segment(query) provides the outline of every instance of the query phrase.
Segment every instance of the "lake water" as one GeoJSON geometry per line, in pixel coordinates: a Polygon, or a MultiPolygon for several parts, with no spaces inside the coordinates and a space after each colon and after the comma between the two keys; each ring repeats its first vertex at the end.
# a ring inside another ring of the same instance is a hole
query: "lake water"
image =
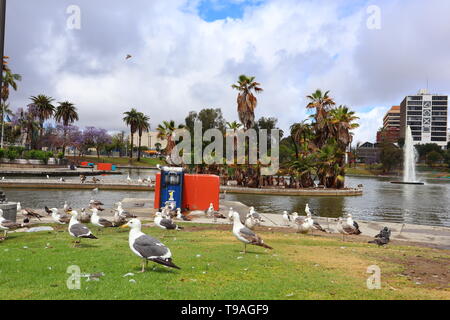
{"type": "MultiPolygon", "coordinates": [[[[285,210],[291,212],[296,211],[300,214],[304,214],[304,208],[307,202],[318,216],[339,217],[349,213],[353,214],[355,219],[419,224],[450,227],[450,185],[449,181],[425,180],[426,185],[399,185],[388,183],[393,179],[373,177],[347,177],[346,182],[349,187],[355,187],[362,183],[364,187],[364,196],[342,197],[284,196],[227,194],[227,200],[240,201],[249,206],[253,206],[261,213],[281,213],[285,210]]],[[[7,197],[10,201],[20,201],[23,206],[34,208],[42,208],[46,205],[50,207],[61,207],[66,199],[72,207],[86,207],[90,199],[94,197],[104,202],[107,207],[112,207],[116,202],[126,198],[154,198],[153,192],[137,191],[102,191],[94,195],[88,190],[35,190],[5,189],[7,197]]],[[[149,170],[134,170],[128,170],[132,179],[143,178],[154,175],[155,171],[149,170]]],[[[121,176],[104,176],[100,178],[107,180],[125,180],[128,172],[121,176]]],[[[66,180],[79,179],[75,177],[66,180]]]]}

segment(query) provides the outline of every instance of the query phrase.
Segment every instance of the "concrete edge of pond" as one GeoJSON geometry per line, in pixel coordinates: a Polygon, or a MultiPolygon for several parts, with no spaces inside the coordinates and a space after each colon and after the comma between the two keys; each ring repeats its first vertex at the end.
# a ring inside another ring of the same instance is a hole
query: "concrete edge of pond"
{"type": "MultiPolygon", "coordinates": [[[[153,191],[155,190],[154,186],[143,184],[129,184],[124,182],[96,183],[88,182],[84,183],[67,181],[67,182],[39,180],[19,180],[11,181],[0,180],[0,188],[12,188],[35,189],[89,189],[98,188],[102,190],[115,190],[146,191],[153,191]]],[[[230,194],[246,194],[263,195],[286,196],[360,196],[363,194],[363,190],[359,188],[355,189],[332,190],[326,189],[291,189],[259,188],[261,189],[224,186],[221,186],[220,189],[223,193],[225,191],[230,194]]]]}

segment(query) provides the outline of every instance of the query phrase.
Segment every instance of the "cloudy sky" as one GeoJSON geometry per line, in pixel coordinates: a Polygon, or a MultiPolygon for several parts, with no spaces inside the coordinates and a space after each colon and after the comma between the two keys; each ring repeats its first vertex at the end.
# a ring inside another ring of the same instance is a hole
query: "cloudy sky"
{"type": "Polygon", "coordinates": [[[414,93],[428,85],[431,92],[450,94],[450,25],[447,21],[450,13],[450,0],[371,0],[147,0],[8,0],[5,55],[11,56],[10,63],[13,71],[23,76],[19,90],[11,95],[12,109],[27,106],[30,96],[40,94],[52,96],[58,101],[69,100],[77,105],[80,115],[79,127],[95,126],[113,130],[127,129],[122,122],[122,113],[134,107],[150,116],[153,128],[164,119],[183,121],[189,111],[210,107],[220,107],[228,121],[236,120],[236,93],[230,86],[240,74],[254,75],[265,90],[260,96],[256,116],[275,116],[284,130],[294,122],[306,118],[306,95],[318,88],[329,90],[338,104],[346,104],[358,113],[361,126],[355,133],[355,142],[375,139],[375,132],[382,124],[382,117],[390,106],[399,104],[405,95],[414,93]],[[81,11],[80,29],[67,28],[67,22],[73,15],[66,11],[70,5],[77,5],[81,11]],[[380,29],[373,28],[374,24],[374,4],[380,11],[380,29]],[[131,53],[132,59],[124,58],[131,53]]]}

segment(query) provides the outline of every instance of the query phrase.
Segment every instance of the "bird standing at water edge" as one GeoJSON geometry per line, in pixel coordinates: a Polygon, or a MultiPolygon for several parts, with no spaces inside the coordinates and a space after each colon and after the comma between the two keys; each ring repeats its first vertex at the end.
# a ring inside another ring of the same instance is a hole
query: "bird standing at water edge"
{"type": "Polygon", "coordinates": [[[45,207],[45,212],[46,210],[47,214],[52,216],[52,218],[56,223],[61,224],[66,224],[70,222],[71,218],[71,216],[64,213],[60,214],[59,212],[58,214],[58,209],[56,208],[49,209],[46,205],[45,207]]]}
{"type": "Polygon", "coordinates": [[[359,226],[356,221],[353,220],[351,214],[348,214],[346,220],[341,219],[343,218],[338,218],[337,229],[343,236],[343,242],[345,239],[345,235],[357,235],[361,234],[361,231],[359,230],[359,226]]]}
{"type": "Polygon", "coordinates": [[[148,264],[148,260],[171,268],[180,269],[179,267],[175,265],[172,261],[172,254],[169,248],[167,247],[157,239],[149,236],[145,234],[141,231],[141,221],[138,219],[132,219],[126,224],[121,226],[120,228],[125,228],[129,227],[131,229],[129,235],[129,246],[132,252],[143,259],[141,272],[145,272],[145,268],[148,264]]]}

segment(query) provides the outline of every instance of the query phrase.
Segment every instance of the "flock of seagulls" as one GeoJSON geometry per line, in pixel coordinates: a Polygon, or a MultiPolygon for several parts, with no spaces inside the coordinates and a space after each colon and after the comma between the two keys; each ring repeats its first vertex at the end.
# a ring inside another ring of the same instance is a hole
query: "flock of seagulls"
{"type": "MultiPolygon", "coordinates": [[[[82,239],[98,239],[84,223],[90,223],[98,228],[98,232],[104,228],[130,228],[129,235],[129,246],[132,252],[142,259],[142,273],[150,261],[172,268],[180,269],[172,260],[172,254],[169,248],[159,240],[143,233],[141,221],[124,209],[121,202],[117,203],[112,220],[100,216],[100,212],[104,211],[104,203],[98,200],[90,199],[87,210],[83,207],[79,213],[72,209],[66,201],[61,213],[58,208],[49,208],[45,205],[45,212],[51,217],[54,222],[60,225],[68,225],[67,232],[75,239],[74,246],[80,245],[82,239]]],[[[255,227],[260,225],[264,220],[262,215],[256,211],[254,207],[250,207],[248,213],[241,218],[241,214],[229,207],[228,218],[232,223],[232,232],[236,239],[244,244],[243,254],[247,252],[247,245],[259,246],[269,250],[273,250],[255,231],[255,227]]],[[[190,221],[189,217],[182,214],[181,209],[167,204],[155,213],[154,222],[155,226],[165,230],[173,230],[178,231],[184,229],[175,221],[190,221]]],[[[293,224],[298,233],[306,234],[315,230],[329,232],[312,218],[313,212],[307,203],[305,209],[305,216],[301,216],[296,212],[291,214],[286,211],[283,212],[283,219],[286,225],[293,224]]],[[[3,216],[3,212],[0,208],[0,230],[4,230],[4,239],[9,231],[26,226],[30,219],[42,220],[42,215],[28,208],[23,208],[19,202],[17,208],[24,218],[24,223],[17,223],[7,220],[3,216]]],[[[342,234],[344,242],[346,235],[357,235],[361,234],[358,224],[349,213],[345,219],[337,218],[336,230],[342,234]]],[[[391,234],[390,228],[384,227],[370,243],[384,246],[389,243],[391,234]]],[[[213,218],[215,223],[218,219],[227,219],[222,213],[214,209],[213,202],[204,212],[207,217],[213,218]]]]}

